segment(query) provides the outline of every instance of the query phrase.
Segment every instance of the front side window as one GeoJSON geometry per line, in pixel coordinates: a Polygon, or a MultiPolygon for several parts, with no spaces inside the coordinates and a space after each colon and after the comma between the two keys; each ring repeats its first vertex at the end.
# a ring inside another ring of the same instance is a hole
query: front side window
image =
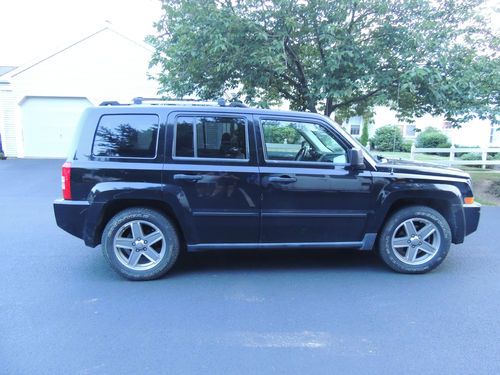
{"type": "Polygon", "coordinates": [[[318,124],[292,121],[264,120],[261,122],[266,156],[266,160],[275,161],[321,162],[328,163],[346,163],[346,151],[328,131],[318,124]]]}
{"type": "Polygon", "coordinates": [[[125,114],[123,115],[103,115],[99,122],[95,136],[92,151],[92,155],[96,156],[115,157],[130,157],[155,158],[156,152],[158,135],[159,119],[157,115],[145,115],[125,114]]]}
{"type": "Polygon", "coordinates": [[[186,117],[182,116],[177,118],[176,126],[175,147],[174,157],[183,157],[223,159],[248,159],[247,148],[246,122],[243,118],[220,117],[203,116],[201,117],[186,117]]]}

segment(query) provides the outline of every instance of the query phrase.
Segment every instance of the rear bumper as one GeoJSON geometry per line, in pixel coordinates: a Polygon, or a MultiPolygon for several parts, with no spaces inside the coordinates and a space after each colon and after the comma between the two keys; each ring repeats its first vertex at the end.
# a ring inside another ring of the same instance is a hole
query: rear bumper
{"type": "Polygon", "coordinates": [[[468,235],[476,231],[479,223],[481,205],[478,203],[474,203],[470,204],[464,204],[465,226],[465,235],[468,235]]]}
{"type": "Polygon", "coordinates": [[[62,229],[71,234],[83,240],[83,236],[87,212],[90,206],[87,201],[76,201],[59,199],[59,200],[54,201],[54,212],[57,225],[62,229]]]}

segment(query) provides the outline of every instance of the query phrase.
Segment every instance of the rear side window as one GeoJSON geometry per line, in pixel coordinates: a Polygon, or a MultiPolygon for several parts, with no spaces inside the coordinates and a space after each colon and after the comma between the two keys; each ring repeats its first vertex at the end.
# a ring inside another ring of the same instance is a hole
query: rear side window
{"type": "Polygon", "coordinates": [[[156,157],[159,123],[159,119],[157,115],[145,114],[131,114],[129,115],[106,115],[102,116],[99,122],[95,136],[92,152],[93,156],[120,157],[129,157],[152,158],[156,157]]]}
{"type": "Polygon", "coordinates": [[[245,119],[229,117],[214,117],[204,116],[202,117],[188,116],[177,117],[174,156],[179,157],[218,159],[237,159],[248,160],[247,148],[247,127],[245,119]]]}

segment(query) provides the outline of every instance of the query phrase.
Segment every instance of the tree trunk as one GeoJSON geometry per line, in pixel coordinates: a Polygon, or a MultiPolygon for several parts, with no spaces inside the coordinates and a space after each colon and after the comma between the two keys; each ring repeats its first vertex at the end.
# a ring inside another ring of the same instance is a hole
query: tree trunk
{"type": "Polygon", "coordinates": [[[325,107],[324,114],[325,116],[330,117],[330,116],[333,111],[332,100],[331,98],[327,98],[325,107]]]}

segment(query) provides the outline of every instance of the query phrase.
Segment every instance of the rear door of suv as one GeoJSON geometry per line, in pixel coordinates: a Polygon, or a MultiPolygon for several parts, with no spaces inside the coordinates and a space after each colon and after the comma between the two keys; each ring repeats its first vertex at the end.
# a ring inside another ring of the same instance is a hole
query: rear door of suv
{"type": "Polygon", "coordinates": [[[183,225],[189,250],[227,247],[236,244],[255,243],[259,242],[260,206],[260,193],[259,178],[251,116],[244,114],[228,113],[223,111],[193,110],[171,112],[168,117],[166,144],[166,161],[163,173],[163,180],[167,195],[175,195],[181,209],[183,225]]]}

